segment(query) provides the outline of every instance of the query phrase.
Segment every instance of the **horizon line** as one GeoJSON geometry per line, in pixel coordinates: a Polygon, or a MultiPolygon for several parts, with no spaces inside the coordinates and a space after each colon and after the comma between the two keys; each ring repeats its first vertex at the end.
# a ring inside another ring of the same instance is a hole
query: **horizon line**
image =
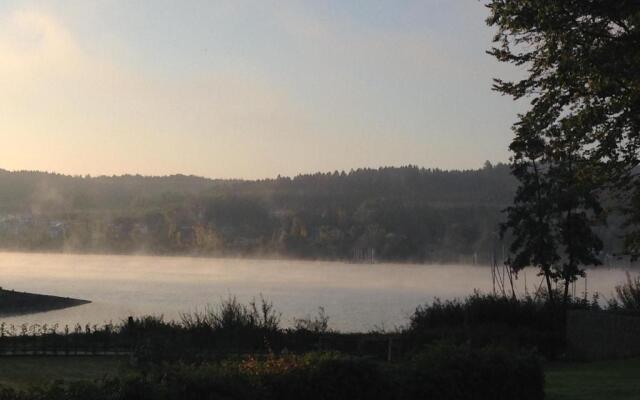
{"type": "Polygon", "coordinates": [[[7,169],[0,167],[0,173],[36,173],[74,178],[83,178],[87,179],[106,178],[138,177],[147,178],[186,177],[196,178],[214,181],[264,181],[282,179],[293,179],[306,176],[340,174],[344,173],[348,174],[359,171],[377,171],[387,169],[415,168],[422,171],[459,172],[467,172],[478,171],[484,169],[488,163],[494,167],[509,164],[504,161],[492,162],[488,160],[482,166],[475,168],[446,168],[419,166],[414,164],[398,165],[388,165],[376,167],[358,167],[347,170],[330,170],[311,172],[302,172],[295,175],[285,175],[277,174],[276,176],[260,178],[220,178],[190,173],[184,173],[178,172],[163,174],[146,174],[136,173],[110,174],[101,174],[97,175],[87,174],[78,174],[58,172],[52,170],[22,169],[7,169]]]}

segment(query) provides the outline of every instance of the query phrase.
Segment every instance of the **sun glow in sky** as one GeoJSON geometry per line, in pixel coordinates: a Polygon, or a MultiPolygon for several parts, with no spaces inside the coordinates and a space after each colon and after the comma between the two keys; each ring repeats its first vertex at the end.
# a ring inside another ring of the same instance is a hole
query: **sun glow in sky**
{"type": "Polygon", "coordinates": [[[507,161],[511,126],[519,106],[490,90],[492,77],[509,75],[511,71],[485,54],[491,43],[492,32],[484,23],[487,13],[481,2],[472,0],[362,1],[243,1],[239,0],[141,1],[107,0],[11,1],[0,2],[0,168],[54,171],[71,174],[191,174],[223,178],[260,178],[311,172],[410,164],[451,169],[480,167],[485,160],[507,161]]]}

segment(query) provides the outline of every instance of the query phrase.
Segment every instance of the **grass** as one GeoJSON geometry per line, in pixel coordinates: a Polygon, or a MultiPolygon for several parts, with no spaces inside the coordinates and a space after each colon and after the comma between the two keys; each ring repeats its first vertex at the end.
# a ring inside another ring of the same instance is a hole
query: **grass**
{"type": "Polygon", "coordinates": [[[126,362],[126,358],[113,356],[42,357],[34,356],[17,356],[0,358],[0,385],[12,387],[18,389],[22,389],[32,386],[36,386],[57,380],[73,381],[78,380],[91,380],[100,378],[106,375],[115,375],[122,364],[126,362]]]}
{"type": "Polygon", "coordinates": [[[628,359],[630,360],[604,361],[585,363],[573,363],[553,364],[545,371],[546,377],[546,392],[548,400],[596,400],[635,400],[640,399],[640,359],[628,359]]]}

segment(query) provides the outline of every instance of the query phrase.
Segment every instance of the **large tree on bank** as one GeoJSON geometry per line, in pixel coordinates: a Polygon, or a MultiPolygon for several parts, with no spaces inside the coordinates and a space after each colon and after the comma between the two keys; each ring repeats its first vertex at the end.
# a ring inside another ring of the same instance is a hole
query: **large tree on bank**
{"type": "Polygon", "coordinates": [[[559,137],[554,145],[532,132],[517,130],[516,136],[510,147],[514,154],[512,158],[512,172],[519,182],[513,205],[507,208],[507,220],[502,226],[502,232],[512,231],[513,238],[507,263],[515,273],[528,266],[537,266],[545,280],[550,302],[556,302],[553,284],[561,280],[563,304],[568,301],[570,284],[584,274],[583,266],[600,264],[599,255],[603,244],[591,228],[602,221],[604,213],[599,201],[598,192],[599,184],[595,179],[601,174],[594,170],[595,166],[578,151],[578,147],[571,143],[571,136],[557,134],[565,139],[563,144],[559,137]]]}
{"type": "MultiPolygon", "coordinates": [[[[526,77],[515,81],[495,80],[494,89],[515,99],[527,99],[531,105],[514,126],[515,137],[510,147],[512,151],[512,169],[521,184],[514,203],[508,211],[508,221],[503,228],[513,231],[515,238],[511,263],[516,270],[527,264],[539,266],[548,281],[560,279],[565,283],[565,299],[569,283],[581,274],[580,265],[598,264],[597,254],[602,245],[591,229],[593,223],[601,219],[601,208],[598,202],[598,191],[605,189],[616,194],[628,215],[628,221],[640,220],[632,201],[640,199],[640,182],[635,175],[639,161],[640,133],[640,0],[490,0],[487,5],[490,11],[488,24],[497,28],[494,47],[488,52],[500,61],[526,68],[526,77]]],[[[633,249],[635,236],[631,234],[626,242],[633,249]]]]}

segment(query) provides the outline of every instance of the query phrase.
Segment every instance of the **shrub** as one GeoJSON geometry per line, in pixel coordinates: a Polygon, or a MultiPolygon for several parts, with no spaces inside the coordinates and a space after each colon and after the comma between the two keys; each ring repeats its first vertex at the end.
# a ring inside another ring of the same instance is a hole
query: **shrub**
{"type": "Polygon", "coordinates": [[[273,366],[256,376],[261,388],[260,398],[278,400],[296,400],[300,399],[311,400],[347,399],[351,400],[379,398],[384,399],[390,398],[390,392],[389,379],[383,374],[379,365],[363,359],[343,357],[333,353],[324,354],[319,353],[292,359],[288,357],[286,361],[270,362],[273,366]]]}
{"type": "Polygon", "coordinates": [[[640,276],[633,278],[632,278],[628,271],[626,275],[627,280],[625,283],[615,286],[616,298],[612,299],[609,303],[610,308],[615,309],[620,309],[625,311],[640,312],[640,276]]]}
{"type": "Polygon", "coordinates": [[[413,358],[401,374],[402,399],[451,399],[464,400],[468,399],[517,400],[536,400],[544,398],[544,378],[541,365],[538,359],[531,353],[519,354],[496,348],[473,350],[468,348],[446,345],[431,346],[413,358]]]}
{"type": "Polygon", "coordinates": [[[204,312],[181,314],[181,326],[187,338],[187,348],[191,345],[191,351],[200,354],[207,351],[230,352],[251,352],[268,350],[272,344],[278,342],[284,331],[279,327],[281,315],[275,311],[272,303],[261,297],[259,303],[253,300],[247,304],[240,303],[234,295],[216,306],[208,306],[204,312]]]}
{"type": "Polygon", "coordinates": [[[564,348],[564,315],[561,310],[552,308],[549,304],[529,297],[519,300],[500,296],[475,294],[463,300],[454,300],[443,302],[436,300],[432,304],[418,307],[411,317],[409,326],[405,335],[414,349],[426,344],[433,343],[445,339],[459,344],[468,343],[477,348],[493,345],[498,345],[515,349],[536,349],[549,358],[555,358],[564,348]]]}
{"type": "Polygon", "coordinates": [[[327,316],[323,307],[319,307],[317,316],[313,317],[299,318],[294,318],[294,329],[298,331],[306,331],[314,333],[327,333],[329,330],[329,317],[327,316]]]}
{"type": "Polygon", "coordinates": [[[271,355],[265,358],[251,358],[196,365],[174,364],[161,366],[147,372],[98,381],[65,384],[60,383],[19,393],[9,389],[0,390],[0,400],[93,399],[181,399],[292,400],[349,400],[380,399],[384,400],[443,399],[464,400],[481,399],[504,400],[539,400],[543,398],[543,376],[539,360],[531,354],[515,354],[499,349],[472,350],[466,347],[446,346],[431,346],[403,364],[384,364],[361,358],[346,357],[336,353],[313,353],[302,356],[289,355],[282,357],[271,355]]]}
{"type": "Polygon", "coordinates": [[[551,308],[544,303],[535,300],[529,297],[520,300],[494,295],[483,295],[477,292],[462,301],[457,299],[444,302],[437,299],[430,305],[419,306],[411,317],[409,330],[415,330],[428,329],[433,327],[475,325],[486,323],[501,323],[511,326],[545,327],[551,325],[553,321],[553,315],[551,308]]]}
{"type": "Polygon", "coordinates": [[[255,330],[278,331],[280,322],[280,315],[275,311],[272,303],[266,300],[261,296],[259,305],[253,300],[247,305],[240,303],[235,296],[231,296],[227,300],[223,300],[218,306],[208,306],[204,312],[185,313],[181,315],[182,325],[187,329],[200,329],[205,328],[214,331],[231,330],[229,331],[248,330],[255,330]]]}

